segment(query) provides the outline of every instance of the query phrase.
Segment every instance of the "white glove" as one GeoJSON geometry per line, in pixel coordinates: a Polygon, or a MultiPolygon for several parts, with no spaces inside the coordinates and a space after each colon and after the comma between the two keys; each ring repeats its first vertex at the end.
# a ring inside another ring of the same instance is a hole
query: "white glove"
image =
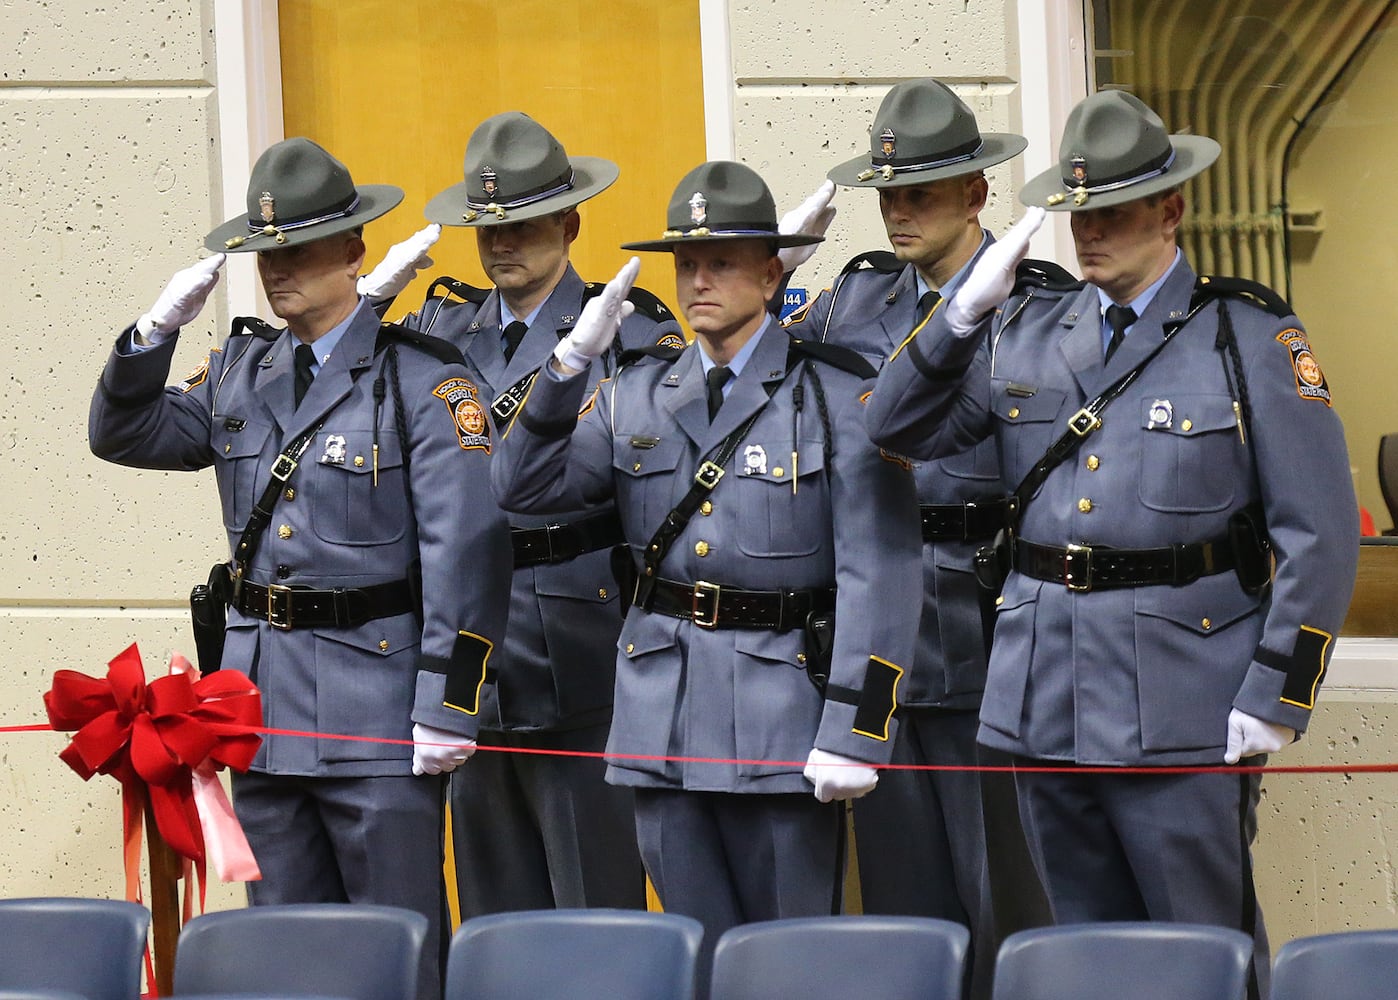
{"type": "Polygon", "coordinates": [[[159,344],[196,317],[219,278],[219,271],[225,260],[224,253],[217,253],[173,274],[150,310],[136,321],[136,330],[149,345],[159,344]]]}
{"type": "Polygon", "coordinates": [[[390,300],[398,295],[416,276],[419,271],[434,264],[428,253],[440,236],[441,226],[433,223],[390,248],[380,263],[367,274],[360,276],[357,283],[357,291],[374,303],[390,300]]]}
{"type": "Polygon", "coordinates": [[[1276,752],[1282,749],[1295,739],[1295,730],[1291,727],[1263,720],[1235,708],[1230,711],[1228,722],[1228,733],[1224,761],[1228,764],[1236,764],[1242,758],[1259,754],[1276,752]]]}
{"type": "Polygon", "coordinates": [[[574,375],[590,367],[591,361],[606,352],[613,342],[623,320],[633,312],[635,307],[626,299],[640,270],[640,259],[633,256],[599,294],[588,301],[571,332],[559,342],[553,353],[558,364],[565,375],[574,375]]]}
{"type": "Polygon", "coordinates": [[[412,730],[414,743],[412,773],[417,776],[449,773],[472,756],[477,748],[475,740],[458,734],[415,723],[412,730]]]}
{"type": "MultiPolygon", "coordinates": [[[[838,210],[830,204],[836,191],[835,183],[827,179],[813,193],[794,209],[785,214],[779,222],[778,231],[783,235],[799,234],[823,237],[838,210]]],[[[785,273],[791,273],[814,254],[819,244],[813,244],[802,246],[781,248],[778,252],[785,273]]]]}
{"type": "Polygon", "coordinates": [[[815,786],[814,794],[821,803],[859,798],[873,789],[878,781],[878,773],[873,765],[813,747],[803,772],[805,778],[815,786]]]}
{"type": "Polygon", "coordinates": [[[983,253],[966,279],[946,306],[945,315],[948,326],[956,334],[965,334],[974,328],[984,316],[1006,299],[1013,291],[1016,269],[1027,253],[1030,239],[1040,227],[1046,214],[1042,207],[1029,207],[1024,217],[1000,240],[993,244],[983,253]]]}

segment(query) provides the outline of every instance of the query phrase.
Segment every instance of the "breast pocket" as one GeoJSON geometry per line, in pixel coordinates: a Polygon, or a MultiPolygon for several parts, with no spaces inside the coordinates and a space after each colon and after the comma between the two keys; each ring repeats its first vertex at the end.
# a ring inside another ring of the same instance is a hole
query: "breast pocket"
{"type": "Polygon", "coordinates": [[[1174,512],[1205,512],[1223,510],[1233,502],[1239,478],[1239,466],[1244,457],[1232,400],[1225,395],[1177,395],[1168,400],[1142,398],[1140,419],[1144,434],[1139,497],[1145,506],[1155,510],[1174,512]]]}
{"type": "MultiPolygon", "coordinates": [[[[617,507],[621,514],[627,537],[634,540],[650,538],[676,503],[675,480],[682,461],[687,459],[690,450],[686,442],[678,438],[661,438],[649,435],[618,433],[614,436],[613,463],[617,488],[617,507]]],[[[685,469],[686,488],[692,470],[685,469]]]]}
{"type": "Polygon", "coordinates": [[[272,429],[270,423],[228,417],[216,418],[210,437],[215,457],[214,463],[221,501],[225,527],[231,531],[239,531],[246,525],[252,505],[270,478],[271,464],[261,462],[260,457],[272,429]]]}
{"type": "MultiPolygon", "coordinates": [[[[745,555],[760,557],[809,556],[825,544],[830,518],[823,445],[819,440],[801,439],[797,453],[793,454],[789,438],[784,441],[745,441],[738,449],[730,466],[732,498],[740,505],[738,547],[745,555]]],[[[730,500],[717,493],[714,504],[730,500]]]]}
{"type": "Polygon", "coordinates": [[[312,526],[318,538],[339,545],[373,545],[393,542],[404,535],[408,502],[400,442],[396,431],[379,430],[376,459],[373,431],[326,427],[320,431],[303,458],[298,475],[305,471],[312,526]]]}
{"type": "Polygon", "coordinates": [[[1051,387],[1036,387],[1030,395],[1024,395],[1026,390],[1005,379],[995,378],[992,384],[991,406],[1001,441],[1001,457],[1005,467],[1006,477],[1010,482],[1018,481],[1044,454],[1049,446],[1066,427],[1067,392],[1051,387]]]}

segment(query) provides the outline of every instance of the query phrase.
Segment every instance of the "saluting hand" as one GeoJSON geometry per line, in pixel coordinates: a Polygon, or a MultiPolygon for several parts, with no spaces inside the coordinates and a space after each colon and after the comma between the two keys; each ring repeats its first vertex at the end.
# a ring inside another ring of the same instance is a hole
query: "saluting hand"
{"type": "Polygon", "coordinates": [[[1013,292],[1016,267],[1025,258],[1031,238],[1040,227],[1046,214],[1043,208],[1034,205],[1028,209],[1025,215],[1003,238],[985,250],[962,285],[946,306],[945,315],[948,326],[956,334],[967,333],[1013,292]]]}
{"type": "Polygon", "coordinates": [[[395,298],[414,279],[419,271],[432,265],[433,261],[428,252],[440,236],[442,226],[432,223],[389,249],[382,261],[367,274],[361,276],[357,283],[357,291],[374,303],[380,303],[395,298]]]}
{"type": "Polygon", "coordinates": [[[177,272],[170,279],[153,306],[135,322],[137,332],[148,344],[155,345],[160,343],[196,317],[219,278],[219,271],[225,260],[224,253],[217,253],[177,272]]]}
{"type": "MultiPolygon", "coordinates": [[[[779,222],[778,231],[783,235],[797,234],[823,237],[838,210],[831,203],[836,191],[835,183],[827,179],[797,207],[784,215],[779,222]]],[[[813,256],[818,243],[802,246],[781,248],[778,252],[785,273],[790,273],[813,256]]]]}
{"type": "Polygon", "coordinates": [[[606,352],[613,342],[623,320],[633,312],[635,307],[627,298],[639,272],[641,260],[633,256],[599,294],[588,301],[572,331],[559,342],[553,353],[559,369],[566,375],[574,375],[588,368],[593,360],[606,352]]]}

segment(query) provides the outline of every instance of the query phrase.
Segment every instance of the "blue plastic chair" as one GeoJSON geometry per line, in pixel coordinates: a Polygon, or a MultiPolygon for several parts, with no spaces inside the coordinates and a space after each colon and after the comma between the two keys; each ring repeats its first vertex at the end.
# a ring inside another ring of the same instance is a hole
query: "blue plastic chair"
{"type": "Polygon", "coordinates": [[[714,953],[711,1000],[769,1000],[774,997],[819,998],[879,997],[883,1000],[960,1000],[970,935],[966,927],[948,920],[907,916],[850,915],[776,920],[742,925],[729,929],[720,937],[714,953]]]}
{"type": "Polygon", "coordinates": [[[1298,1000],[1342,998],[1346,1000],[1386,1000],[1398,993],[1398,929],[1344,932],[1298,938],[1283,945],[1277,952],[1273,969],[1272,1000],[1298,1000]]]}
{"type": "Polygon", "coordinates": [[[244,993],[281,998],[341,997],[345,1000],[415,1000],[420,959],[428,926],[426,916],[406,909],[365,904],[318,903],[255,907],[208,914],[194,918],[182,928],[177,945],[174,980],[175,997],[244,993]]]}
{"type": "Polygon", "coordinates": [[[521,911],[476,917],[463,923],[450,944],[443,1000],[578,1000],[585,997],[613,1000],[692,1000],[696,961],[703,930],[697,920],[675,914],[599,908],[521,911]]]}
{"type": "Polygon", "coordinates": [[[1141,1000],[1241,1000],[1245,993],[1253,950],[1253,939],[1238,930],[1215,926],[1164,922],[1114,922],[1067,925],[1016,932],[1005,940],[996,959],[993,1000],[1141,1000]]]}
{"type": "Polygon", "coordinates": [[[66,992],[89,1000],[136,1000],[140,995],[142,959],[151,914],[141,905],[117,899],[54,898],[0,899],[0,988],[21,995],[63,997],[66,992]]]}

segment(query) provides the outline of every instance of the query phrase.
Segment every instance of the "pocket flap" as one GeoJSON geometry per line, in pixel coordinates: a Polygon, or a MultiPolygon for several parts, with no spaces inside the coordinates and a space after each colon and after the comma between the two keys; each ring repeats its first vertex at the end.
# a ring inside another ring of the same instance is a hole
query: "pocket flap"
{"type": "MultiPolygon", "coordinates": [[[[305,461],[353,474],[371,474],[375,471],[374,433],[370,430],[339,430],[326,428],[320,432],[307,450],[305,461]]],[[[396,431],[380,430],[377,437],[377,468],[381,470],[402,466],[401,448],[396,431]]]]}
{"type": "Polygon", "coordinates": [[[1063,409],[1067,395],[1066,391],[1052,387],[1035,387],[1030,395],[1023,394],[1029,390],[1007,380],[998,378],[993,380],[991,409],[997,418],[1015,424],[1055,421],[1063,409]]]}
{"type": "Polygon", "coordinates": [[[312,630],[317,637],[361,651],[374,653],[386,657],[418,644],[421,639],[421,630],[414,615],[406,614],[370,621],[353,628],[330,627],[312,630]]]}
{"type": "Polygon", "coordinates": [[[670,438],[658,438],[653,436],[617,434],[614,452],[614,468],[625,476],[642,477],[663,473],[672,473],[677,467],[681,458],[688,450],[686,443],[677,436],[670,438]]]}

